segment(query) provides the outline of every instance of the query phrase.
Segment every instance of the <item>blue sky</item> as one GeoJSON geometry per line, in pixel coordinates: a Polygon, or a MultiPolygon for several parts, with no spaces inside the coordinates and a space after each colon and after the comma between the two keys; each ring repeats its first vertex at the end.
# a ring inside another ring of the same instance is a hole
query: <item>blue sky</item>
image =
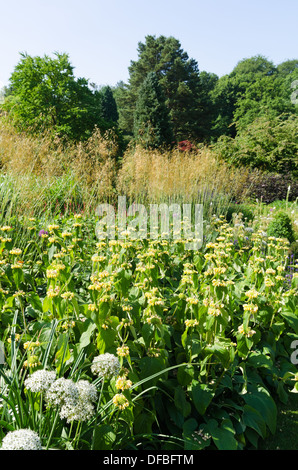
{"type": "Polygon", "coordinates": [[[13,0],[1,2],[0,13],[0,85],[7,84],[9,78],[20,58],[19,52],[26,52],[30,55],[52,55],[54,51],[68,53],[76,76],[86,78],[98,85],[114,85],[121,80],[127,82],[129,76],[128,69],[131,60],[137,60],[137,42],[144,42],[146,35],[156,35],[173,36],[180,41],[182,49],[198,63],[199,69],[215,73],[219,76],[230,73],[240,59],[261,54],[277,65],[285,60],[298,58],[298,36],[297,32],[298,0],[146,0],[13,0]]]}

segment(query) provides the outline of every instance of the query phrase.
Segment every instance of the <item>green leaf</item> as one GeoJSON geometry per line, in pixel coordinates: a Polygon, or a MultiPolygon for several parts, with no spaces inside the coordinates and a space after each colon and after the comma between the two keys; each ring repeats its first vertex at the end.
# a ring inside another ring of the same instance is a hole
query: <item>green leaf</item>
{"type": "Polygon", "coordinates": [[[266,425],[265,421],[262,416],[261,413],[251,406],[250,406],[246,404],[243,409],[244,410],[243,415],[243,423],[247,426],[255,430],[262,438],[266,438],[266,425]]]}
{"type": "Polygon", "coordinates": [[[248,338],[247,338],[243,335],[237,335],[237,351],[240,357],[244,359],[246,358],[250,349],[249,347],[248,338]]]}
{"type": "Polygon", "coordinates": [[[48,257],[50,263],[54,255],[57,250],[56,246],[53,243],[50,248],[48,250],[48,257]]]}
{"type": "Polygon", "coordinates": [[[93,332],[96,328],[96,324],[89,320],[86,320],[86,325],[87,329],[81,334],[79,344],[79,348],[82,349],[89,345],[91,341],[91,337],[93,333],[93,332]]]}
{"type": "Polygon", "coordinates": [[[178,428],[182,429],[183,427],[184,421],[184,417],[181,411],[180,411],[176,408],[175,404],[170,401],[167,401],[166,404],[165,403],[167,413],[170,419],[178,428]]]}
{"type": "MultiPolygon", "coordinates": [[[[155,374],[162,371],[165,367],[165,364],[159,359],[161,358],[147,357],[143,357],[139,362],[140,374],[140,378],[141,380],[147,378],[149,378],[155,374]]],[[[164,376],[160,375],[150,380],[146,383],[146,388],[156,384],[158,380],[164,376]]]]}
{"type": "Polygon", "coordinates": [[[42,311],[45,312],[52,312],[52,302],[51,298],[50,298],[46,296],[43,301],[42,306],[42,311]]]}
{"type": "Polygon", "coordinates": [[[154,413],[142,412],[134,419],[134,432],[137,434],[151,434],[152,432],[152,426],[155,420],[155,418],[154,413]]]}
{"type": "Polygon", "coordinates": [[[151,340],[154,334],[155,330],[154,326],[150,324],[147,323],[143,325],[141,330],[141,334],[145,342],[146,347],[147,349],[150,345],[151,340]]]}
{"type": "Polygon", "coordinates": [[[267,391],[263,387],[258,387],[258,389],[254,388],[248,393],[243,395],[243,398],[247,405],[259,412],[266,424],[269,428],[272,434],[274,434],[276,429],[277,410],[276,405],[274,401],[267,391]]]}
{"type": "Polygon", "coordinates": [[[32,292],[33,293],[28,294],[27,299],[27,300],[31,305],[34,309],[41,312],[42,310],[42,303],[38,294],[36,294],[32,292]]]}
{"type": "Polygon", "coordinates": [[[177,379],[180,385],[185,386],[189,385],[192,381],[194,377],[194,369],[192,366],[188,365],[187,366],[179,368],[177,374],[177,379]]]}
{"type": "Polygon", "coordinates": [[[179,386],[175,389],[174,396],[174,402],[177,409],[182,412],[184,418],[188,416],[191,412],[191,406],[189,402],[187,401],[185,392],[181,386],[179,386]]]}
{"type": "Polygon", "coordinates": [[[57,344],[56,361],[56,366],[58,374],[62,371],[65,364],[70,358],[71,357],[68,343],[69,337],[68,333],[63,333],[59,336],[57,344]]]}
{"type": "Polygon", "coordinates": [[[221,363],[224,367],[227,367],[230,361],[230,353],[231,341],[228,339],[220,338],[215,341],[213,345],[204,348],[204,352],[206,352],[209,354],[213,354],[221,363]]]}
{"type": "Polygon", "coordinates": [[[0,420],[0,426],[8,430],[9,431],[14,431],[15,429],[15,427],[7,422],[3,420],[0,420]]]}
{"type": "Polygon", "coordinates": [[[193,401],[194,404],[198,412],[202,415],[204,415],[214,396],[214,391],[205,384],[202,384],[196,381],[193,381],[192,384],[191,394],[193,401]]]}
{"type": "Polygon", "coordinates": [[[201,425],[199,430],[197,432],[198,425],[197,421],[193,418],[191,418],[184,422],[183,427],[184,450],[200,450],[205,448],[210,445],[210,437],[206,437],[206,424],[201,425]]]}
{"type": "Polygon", "coordinates": [[[98,333],[97,338],[97,347],[99,351],[100,355],[104,353],[112,347],[114,346],[115,340],[117,333],[117,331],[113,329],[109,328],[105,330],[105,329],[101,328],[98,333]]]}
{"type": "Polygon", "coordinates": [[[264,354],[265,353],[257,352],[250,352],[247,358],[247,365],[248,365],[254,368],[260,368],[258,367],[266,368],[270,370],[271,370],[273,366],[273,362],[269,356],[264,354]]]}
{"type": "Polygon", "coordinates": [[[121,269],[117,274],[115,285],[116,290],[119,291],[122,296],[126,297],[128,293],[130,285],[132,275],[130,271],[126,271],[125,269],[121,269]]]}
{"type": "Polygon", "coordinates": [[[286,320],[290,327],[294,330],[297,335],[298,333],[298,314],[297,310],[294,314],[291,310],[285,310],[280,312],[280,315],[286,320]]]}
{"type": "Polygon", "coordinates": [[[93,439],[92,450],[110,450],[112,449],[115,442],[117,436],[116,435],[113,430],[112,426],[111,426],[107,424],[101,424],[103,425],[99,425],[94,428],[94,434],[93,439]]]}
{"type": "Polygon", "coordinates": [[[223,419],[219,426],[216,420],[212,419],[208,420],[206,428],[211,435],[215,445],[220,450],[237,450],[238,446],[238,442],[235,438],[235,432],[234,428],[230,419],[223,419]]]}

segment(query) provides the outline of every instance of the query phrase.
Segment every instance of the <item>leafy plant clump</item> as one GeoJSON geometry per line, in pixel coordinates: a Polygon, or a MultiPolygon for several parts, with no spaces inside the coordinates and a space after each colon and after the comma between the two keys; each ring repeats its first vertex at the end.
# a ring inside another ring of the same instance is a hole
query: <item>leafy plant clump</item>
{"type": "Polygon", "coordinates": [[[293,344],[298,340],[297,299],[298,264],[288,277],[289,242],[283,238],[269,236],[242,223],[227,223],[224,217],[213,216],[208,233],[208,239],[199,250],[188,249],[187,241],[163,236],[151,240],[140,236],[130,224],[125,231],[116,225],[115,237],[109,238],[97,218],[75,213],[57,217],[47,224],[36,218],[22,218],[18,223],[31,233],[27,244],[20,249],[15,238],[15,219],[1,226],[0,265],[0,333],[5,361],[0,367],[0,446],[27,446],[45,449],[89,450],[146,449],[156,450],[257,449],[259,440],[265,439],[276,432],[277,400],[286,402],[290,391],[298,391],[298,379],[293,344]],[[16,442],[14,431],[24,430],[16,442]]]}
{"type": "Polygon", "coordinates": [[[279,211],[274,217],[268,227],[267,232],[268,236],[281,237],[286,238],[291,243],[295,241],[295,236],[292,221],[289,215],[284,211],[279,211]]]}

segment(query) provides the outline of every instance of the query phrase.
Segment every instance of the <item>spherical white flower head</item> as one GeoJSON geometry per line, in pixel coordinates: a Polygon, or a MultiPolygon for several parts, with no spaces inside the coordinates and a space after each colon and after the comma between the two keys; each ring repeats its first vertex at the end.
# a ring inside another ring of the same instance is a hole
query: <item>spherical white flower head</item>
{"type": "Polygon", "coordinates": [[[62,405],[59,415],[61,419],[66,418],[68,423],[75,421],[83,421],[81,422],[87,421],[93,417],[95,413],[95,409],[93,404],[89,401],[84,401],[80,399],[74,407],[68,404],[62,405]]]}
{"type": "Polygon", "coordinates": [[[75,405],[69,402],[64,404],[61,408],[60,413],[60,419],[66,418],[68,423],[75,421],[88,421],[94,415],[95,411],[93,404],[97,400],[98,396],[97,391],[95,386],[91,384],[86,380],[79,380],[75,385],[77,388],[79,394],[79,398],[75,405]]]}
{"type": "Polygon", "coordinates": [[[27,429],[22,429],[10,432],[3,438],[1,450],[42,450],[41,442],[37,433],[31,430],[27,429]]]}
{"type": "Polygon", "coordinates": [[[85,401],[96,402],[98,397],[97,391],[95,385],[89,383],[88,380],[79,380],[76,384],[77,387],[79,392],[79,396],[80,400],[85,401]]]}
{"type": "Polygon", "coordinates": [[[46,393],[45,397],[48,405],[53,406],[59,405],[62,406],[68,404],[71,406],[75,406],[79,398],[79,393],[78,389],[75,384],[71,379],[66,379],[62,377],[54,381],[51,386],[46,393]]]}
{"type": "Polygon", "coordinates": [[[91,366],[91,370],[95,375],[102,376],[108,378],[118,375],[120,368],[120,363],[118,358],[112,354],[108,353],[105,353],[94,358],[91,366]]]}
{"type": "Polygon", "coordinates": [[[52,371],[41,370],[37,370],[27,377],[27,378],[24,383],[26,388],[31,391],[34,392],[45,392],[49,389],[56,378],[56,372],[52,371]]]}

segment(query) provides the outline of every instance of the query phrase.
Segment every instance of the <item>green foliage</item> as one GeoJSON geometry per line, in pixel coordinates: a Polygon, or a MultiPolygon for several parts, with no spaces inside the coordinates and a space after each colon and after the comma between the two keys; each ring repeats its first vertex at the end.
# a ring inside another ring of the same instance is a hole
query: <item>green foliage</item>
{"type": "Polygon", "coordinates": [[[138,43],[138,53],[139,57],[137,61],[132,61],[128,71],[130,76],[128,85],[120,84],[120,90],[115,94],[119,110],[121,126],[126,133],[133,133],[133,115],[141,86],[149,72],[155,72],[163,89],[166,99],[166,104],[169,110],[174,134],[176,141],[187,139],[202,140],[206,135],[206,124],[204,120],[210,112],[211,99],[208,94],[214,83],[214,76],[210,73],[210,81],[206,77],[201,82],[197,62],[189,58],[187,53],[182,49],[179,41],[172,37],[161,36],[157,38],[149,35],[145,39],[145,43],[138,43]]]}
{"type": "Polygon", "coordinates": [[[44,449],[81,450],[237,450],[258,448],[259,442],[276,433],[277,413],[276,400],[286,403],[289,391],[297,391],[297,367],[291,362],[292,340],[297,341],[297,276],[293,276],[290,287],[285,286],[286,274],[284,268],[288,253],[284,242],[276,238],[266,245],[260,231],[252,233],[242,224],[227,224],[223,217],[211,219],[210,240],[200,251],[188,250],[182,241],[137,239],[132,236],[125,239],[96,238],[95,232],[97,218],[70,214],[66,217],[57,217],[45,226],[44,221],[25,218],[18,222],[28,228],[34,221],[35,229],[23,250],[16,249],[15,229],[17,220],[8,219],[1,229],[1,318],[0,331],[5,350],[5,364],[0,366],[0,441],[12,430],[28,428],[37,432],[44,449]],[[75,405],[68,402],[68,408],[61,409],[61,398],[57,395],[58,407],[48,403],[47,392],[31,391],[26,381],[35,371],[44,370],[55,372],[57,378],[67,378],[75,388],[82,379],[95,387],[97,395],[93,408],[88,407],[89,398],[80,403],[80,415],[64,415],[75,405]],[[110,354],[120,362],[114,377],[94,373],[93,360],[106,353],[110,354]],[[38,236],[41,227],[49,232],[38,236]]]}
{"type": "Polygon", "coordinates": [[[290,253],[293,258],[297,260],[298,258],[298,241],[293,241],[290,246],[290,253]]]}
{"type": "Polygon", "coordinates": [[[88,86],[88,81],[83,78],[74,78],[73,68],[69,61],[68,55],[56,53],[54,59],[47,56],[41,57],[32,57],[26,54],[21,54],[21,58],[10,78],[10,89],[7,97],[3,105],[3,109],[8,112],[8,119],[13,122],[19,130],[40,133],[51,130],[60,137],[65,137],[75,140],[84,140],[90,136],[96,126],[106,129],[108,125],[101,119],[101,95],[97,92],[92,92],[88,86]]]}
{"type": "Polygon", "coordinates": [[[233,218],[233,214],[242,214],[242,218],[246,223],[251,222],[252,222],[255,216],[255,214],[252,208],[248,205],[244,203],[240,204],[232,203],[230,203],[227,209],[227,211],[225,215],[228,222],[229,222],[234,219],[233,218]]]}
{"type": "Polygon", "coordinates": [[[298,116],[294,114],[282,115],[271,118],[264,116],[258,118],[250,124],[234,138],[226,136],[220,137],[214,147],[215,151],[225,160],[233,164],[242,165],[270,172],[284,173],[289,172],[295,175],[298,175],[298,137],[297,132],[298,120],[298,116]]]}
{"type": "Polygon", "coordinates": [[[287,238],[291,244],[295,239],[294,231],[292,221],[289,215],[284,211],[278,211],[274,216],[268,227],[267,232],[268,236],[271,236],[283,238],[287,238]]]}
{"type": "Polygon", "coordinates": [[[102,118],[106,121],[112,124],[117,125],[119,117],[117,106],[111,87],[107,86],[106,86],[101,89],[102,101],[102,118]]]}
{"type": "Polygon", "coordinates": [[[144,81],[140,89],[139,95],[136,103],[136,107],[134,117],[134,133],[136,142],[139,143],[146,148],[157,148],[169,145],[172,143],[173,137],[168,110],[165,103],[165,97],[156,75],[154,72],[150,72],[144,81]]]}
{"type": "Polygon", "coordinates": [[[217,137],[224,135],[233,137],[246,130],[255,120],[263,117],[267,117],[271,120],[285,113],[296,114],[297,108],[291,101],[290,97],[292,92],[291,88],[291,84],[297,75],[296,61],[288,61],[276,67],[273,63],[264,57],[259,55],[248,59],[244,59],[238,63],[231,73],[220,78],[217,82],[212,92],[212,97],[218,108],[218,115],[214,122],[214,132],[217,137]]]}
{"type": "Polygon", "coordinates": [[[295,113],[295,106],[289,98],[291,89],[289,85],[284,91],[284,78],[279,76],[270,75],[262,77],[248,85],[238,101],[233,117],[235,122],[236,122],[237,134],[244,130],[258,118],[264,116],[270,120],[272,120],[285,113],[295,113]]]}

